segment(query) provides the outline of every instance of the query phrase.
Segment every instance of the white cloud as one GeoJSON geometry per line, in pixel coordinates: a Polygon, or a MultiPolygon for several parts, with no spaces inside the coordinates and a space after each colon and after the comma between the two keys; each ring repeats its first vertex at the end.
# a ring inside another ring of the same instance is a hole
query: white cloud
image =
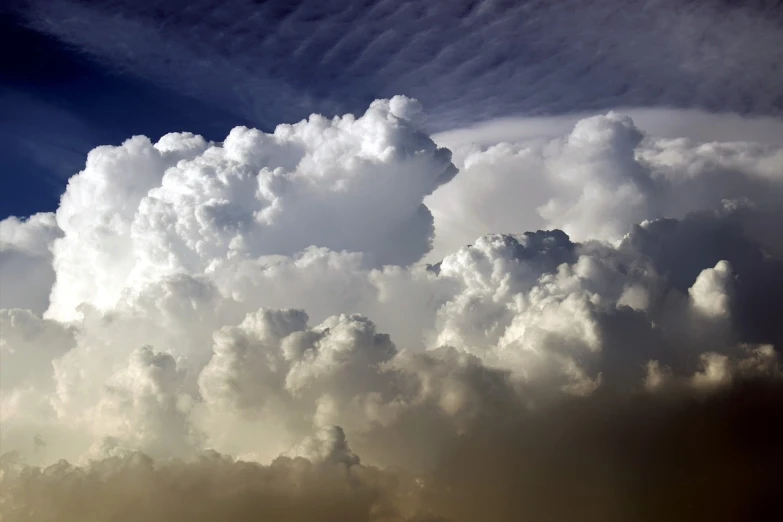
{"type": "Polygon", "coordinates": [[[312,462],[327,462],[340,463],[350,466],[359,463],[359,458],[352,452],[348,446],[343,429],[338,426],[327,425],[319,428],[313,436],[307,438],[298,445],[290,452],[292,457],[305,457],[312,462]]]}
{"type": "Polygon", "coordinates": [[[627,233],[634,223],[664,217],[683,218],[690,212],[717,208],[731,200],[749,200],[767,210],[774,210],[783,195],[783,149],[779,145],[783,130],[778,123],[764,120],[750,123],[732,116],[717,117],[675,112],[673,118],[650,111],[632,111],[640,122],[650,122],[662,131],[658,134],[645,134],[648,128],[616,113],[592,116],[583,119],[567,118],[488,124],[488,128],[467,129],[437,136],[438,142],[453,148],[460,173],[452,182],[442,187],[425,200],[435,217],[436,236],[433,250],[427,259],[436,260],[479,235],[496,232],[515,233],[543,228],[561,228],[576,240],[598,239],[617,240],[627,233]],[[746,128],[755,129],[755,135],[778,136],[766,144],[740,141],[749,137],[746,128]],[[709,129],[726,129],[731,141],[708,141],[720,136],[709,129]],[[488,135],[505,143],[487,145],[488,135]],[[684,130],[692,138],[683,138],[675,133],[684,130]]]}
{"type": "Polygon", "coordinates": [[[174,358],[168,354],[156,352],[145,346],[132,351],[127,366],[109,378],[104,385],[104,391],[100,401],[93,410],[87,413],[97,444],[87,451],[88,458],[104,458],[123,448],[133,451],[142,451],[153,457],[163,458],[191,456],[196,443],[188,419],[189,409],[193,401],[191,397],[183,392],[183,375],[174,358]]]}
{"type": "Polygon", "coordinates": [[[362,117],[313,118],[269,133],[238,127],[219,145],[190,134],[169,134],[154,144],[142,136],[91,152],[85,170],[73,178],[56,214],[4,222],[2,231],[14,255],[31,255],[37,262],[13,266],[4,277],[53,285],[49,312],[12,309],[0,313],[2,369],[2,443],[35,463],[94,460],[98,470],[108,461],[129,462],[137,450],[154,457],[195,459],[207,448],[244,460],[271,462],[280,454],[310,459],[277,460],[279,466],[339,466],[343,473],[369,473],[367,464],[399,465],[419,470],[435,465],[446,448],[478,430],[495,430],[499,420],[579,399],[589,406],[624,396],[650,400],[649,393],[685,400],[695,393],[714,397],[746,379],[779,377],[782,330],[772,311],[783,308],[783,261],[774,256],[778,239],[760,232],[780,218],[771,205],[781,190],[780,149],[746,144],[700,144],[645,136],[629,119],[613,113],[582,120],[565,136],[471,152],[462,162],[465,168],[433,196],[436,225],[451,218],[450,240],[476,233],[430,266],[411,264],[427,252],[433,224],[421,201],[454,173],[449,154],[401,116],[417,115],[418,105],[405,97],[375,102],[362,117]],[[481,227],[509,224],[520,214],[561,230],[482,234],[481,227]],[[472,211],[488,219],[463,233],[461,224],[472,211]]]}
{"type": "Polygon", "coordinates": [[[429,138],[393,112],[409,113],[415,102],[403,97],[374,102],[364,115],[358,118],[348,115],[330,120],[317,115],[293,125],[279,125],[272,135],[241,127],[233,130],[221,145],[209,145],[200,137],[187,134],[166,135],[154,145],[145,137],[135,137],[119,147],[101,147],[91,152],[85,170],[72,178],[57,213],[57,221],[65,236],[54,244],[54,264],[58,274],[48,315],[58,319],[74,319],[78,305],[84,301],[102,310],[112,308],[126,291],[132,294],[149,282],[176,273],[196,274],[218,272],[234,259],[253,259],[265,255],[290,255],[311,246],[364,253],[370,265],[414,263],[427,252],[433,231],[431,215],[421,200],[455,174],[448,150],[437,148],[429,138]]]}
{"type": "Polygon", "coordinates": [[[731,265],[725,261],[721,261],[713,268],[709,268],[702,271],[697,278],[692,287],[688,290],[694,306],[698,311],[710,317],[719,318],[727,318],[730,313],[730,301],[731,265]]]}
{"type": "Polygon", "coordinates": [[[0,221],[0,308],[25,308],[40,314],[48,308],[50,291],[54,282],[55,274],[52,268],[52,255],[50,248],[53,240],[61,236],[61,232],[52,213],[38,213],[25,220],[21,220],[13,216],[0,221]]]}
{"type": "Polygon", "coordinates": [[[55,270],[59,276],[52,290],[49,316],[59,319],[69,319],[74,317],[78,305],[85,301],[100,308],[114,305],[135,262],[131,239],[131,228],[140,204],[149,191],[160,183],[166,169],[177,164],[181,159],[195,156],[207,145],[202,138],[188,134],[163,136],[159,144],[153,145],[147,137],[138,136],[128,140],[118,147],[104,146],[90,151],[85,169],[70,179],[56,214],[57,224],[64,234],[53,246],[55,270]]]}
{"type": "Polygon", "coordinates": [[[0,352],[3,358],[1,367],[0,388],[8,390],[18,386],[31,387],[35,388],[46,382],[52,368],[52,362],[69,351],[75,344],[72,330],[59,322],[43,319],[28,310],[18,309],[1,309],[0,314],[0,352]]]}
{"type": "MultiPolygon", "coordinates": [[[[614,111],[629,116],[638,126],[650,135],[666,139],[686,138],[697,143],[730,142],[750,142],[770,146],[778,146],[783,135],[783,125],[779,118],[743,116],[733,113],[719,113],[688,109],[644,108],[619,106],[614,111]]],[[[433,138],[438,144],[454,151],[456,156],[472,145],[487,147],[500,143],[522,143],[534,140],[552,139],[568,133],[581,120],[606,113],[604,112],[575,112],[558,116],[516,117],[498,118],[433,134],[433,138]]]]}

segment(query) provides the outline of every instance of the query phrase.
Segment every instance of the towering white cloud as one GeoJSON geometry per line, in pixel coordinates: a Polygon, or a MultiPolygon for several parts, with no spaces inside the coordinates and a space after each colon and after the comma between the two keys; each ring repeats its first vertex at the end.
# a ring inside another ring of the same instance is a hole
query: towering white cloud
{"type": "Polygon", "coordinates": [[[184,158],[193,157],[207,146],[202,138],[187,134],[165,136],[154,146],[147,137],[138,136],[128,140],[118,147],[104,146],[89,152],[85,170],[71,178],[56,214],[57,224],[64,236],[53,244],[55,272],[59,275],[52,290],[49,316],[63,320],[75,317],[76,307],[85,302],[101,308],[108,308],[115,304],[136,261],[131,243],[131,227],[142,201],[150,190],[160,184],[165,170],[184,158]]]}
{"type": "MultiPolygon", "coordinates": [[[[434,229],[423,199],[454,174],[449,152],[438,148],[408,120],[419,108],[411,99],[375,102],[362,117],[319,118],[277,128],[273,135],[238,127],[219,145],[189,134],[169,134],[154,144],[142,136],[91,152],[85,170],[73,178],[56,214],[2,222],[9,259],[34,259],[31,263],[9,264],[3,280],[53,287],[47,313],[44,302],[0,311],[2,445],[32,464],[49,464],[61,458],[85,464],[84,473],[134,481],[180,471],[189,477],[235,470],[299,484],[310,479],[318,484],[308,495],[339,485],[374,496],[356,520],[404,520],[426,503],[460,521],[460,516],[423,493],[450,497],[449,482],[433,476],[423,483],[371,465],[395,466],[426,474],[447,464],[449,452],[484,432],[493,441],[512,419],[526,419],[534,429],[524,448],[500,440],[498,447],[532,456],[551,430],[585,429],[585,419],[603,419],[623,397],[640,406],[628,422],[664,426],[694,400],[697,413],[725,395],[778,407],[742,388],[748,382],[778,383],[783,332],[775,313],[783,308],[783,260],[776,255],[779,239],[765,230],[780,217],[773,203],[782,189],[776,149],[742,144],[695,145],[646,137],[629,119],[615,114],[583,120],[564,138],[523,145],[503,145],[472,153],[456,178],[433,194],[436,210],[449,192],[467,205],[452,223],[457,225],[473,207],[481,215],[494,191],[492,177],[507,192],[495,201],[498,217],[517,215],[517,195],[544,224],[565,228],[478,235],[430,265],[412,264],[426,253],[434,229]],[[480,179],[485,184],[474,202],[464,192],[480,179]],[[552,423],[541,418],[565,405],[564,417],[552,423]],[[518,162],[541,171],[514,172],[518,162]],[[272,465],[242,464],[233,458],[272,465]]],[[[29,501],[23,481],[50,480],[14,463],[10,453],[3,460],[15,504],[29,501]]],[[[45,472],[64,479],[80,472],[62,464],[45,472]]],[[[572,444],[601,454],[599,438],[572,444]]],[[[14,290],[9,305],[26,305],[14,290]]]]}
{"type": "Polygon", "coordinates": [[[143,137],[135,137],[118,147],[101,147],[90,153],[85,170],[72,178],[57,213],[57,222],[65,236],[54,244],[54,265],[58,274],[48,315],[63,320],[75,318],[79,304],[85,302],[104,310],[113,307],[125,292],[136,293],[146,284],[169,274],[219,272],[234,259],[253,259],[265,255],[290,255],[311,246],[365,253],[370,264],[411,264],[427,253],[433,232],[432,218],[421,200],[455,174],[448,150],[442,149],[399,115],[414,113],[416,102],[403,97],[375,102],[361,118],[348,115],[330,120],[317,115],[293,125],[280,125],[272,134],[236,127],[222,144],[210,144],[192,134],[169,134],[155,144],[143,137]]]}

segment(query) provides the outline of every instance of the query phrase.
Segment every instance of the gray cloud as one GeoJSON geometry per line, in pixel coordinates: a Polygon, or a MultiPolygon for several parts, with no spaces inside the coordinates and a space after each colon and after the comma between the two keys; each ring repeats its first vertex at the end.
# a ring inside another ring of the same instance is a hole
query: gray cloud
{"type": "Polygon", "coordinates": [[[590,521],[684,519],[696,521],[770,520],[776,508],[783,412],[779,386],[749,381],[705,398],[673,396],[661,397],[592,398],[565,402],[553,410],[531,412],[505,409],[505,416],[491,417],[447,446],[434,470],[418,475],[331,460],[313,463],[301,458],[280,457],[266,467],[209,452],[189,462],[156,462],[141,454],[110,458],[77,469],[63,462],[42,470],[21,467],[8,455],[4,455],[0,511],[7,522],[19,522],[165,519],[170,521],[235,520],[303,521],[308,520],[455,522],[483,519],[499,522],[524,519],[541,521],[571,519],[590,521]]]}

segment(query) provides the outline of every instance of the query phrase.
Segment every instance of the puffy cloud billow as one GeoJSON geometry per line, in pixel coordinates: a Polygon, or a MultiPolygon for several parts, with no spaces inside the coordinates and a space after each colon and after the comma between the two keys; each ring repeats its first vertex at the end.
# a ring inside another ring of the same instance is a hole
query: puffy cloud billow
{"type": "MultiPolygon", "coordinates": [[[[556,228],[563,230],[576,240],[597,239],[615,241],[627,234],[634,223],[659,218],[683,218],[693,211],[713,210],[728,205],[736,207],[753,203],[780,218],[779,203],[783,197],[783,147],[737,142],[700,143],[685,138],[673,139],[646,135],[627,117],[611,112],[578,121],[570,132],[555,139],[531,136],[517,143],[501,143],[487,147],[476,147],[457,139],[455,150],[460,176],[427,199],[434,215],[438,234],[435,244],[436,254],[442,256],[483,234],[494,232],[556,228]]],[[[775,227],[770,223],[764,223],[767,233],[775,227]]],[[[781,254],[781,244],[777,241],[777,254],[781,254]]],[[[543,128],[544,137],[550,129],[543,128]]]]}
{"type": "Polygon", "coordinates": [[[783,149],[749,143],[694,143],[648,136],[628,118],[613,113],[585,119],[564,136],[457,152],[439,148],[417,125],[418,103],[403,96],[374,102],[362,117],[312,118],[268,133],[236,127],[221,144],[187,133],[169,134],[154,143],[142,136],[91,151],[84,170],[72,177],[56,213],[2,221],[1,322],[2,520],[376,520],[761,520],[773,502],[783,429],[780,350],[783,345],[783,244],[780,240],[783,149]],[[435,248],[450,247],[431,264],[421,262],[435,248]]]}

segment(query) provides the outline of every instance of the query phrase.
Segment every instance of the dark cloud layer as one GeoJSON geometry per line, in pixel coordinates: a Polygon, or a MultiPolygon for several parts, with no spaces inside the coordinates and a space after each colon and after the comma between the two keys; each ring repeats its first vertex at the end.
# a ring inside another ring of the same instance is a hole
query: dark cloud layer
{"type": "Polygon", "coordinates": [[[509,427],[484,429],[460,442],[439,469],[433,495],[441,513],[454,521],[489,520],[496,522],[518,520],[555,521],[688,520],[692,521],[769,520],[779,503],[779,470],[783,460],[783,402],[780,385],[761,382],[744,382],[710,397],[691,396],[595,398],[568,403],[511,421],[509,427]]]}
{"type": "Polygon", "coordinates": [[[766,222],[767,231],[774,227],[776,211],[752,212],[742,209],[729,213],[703,212],[691,214],[682,220],[669,219],[656,221],[649,228],[636,227],[624,242],[640,252],[652,258],[660,272],[667,275],[674,286],[684,291],[692,285],[703,268],[724,260],[729,261],[736,276],[735,299],[732,310],[739,336],[745,342],[771,344],[779,348],[783,346],[783,326],[778,319],[783,311],[783,259],[769,255],[769,251],[779,248],[778,239],[766,237],[757,239],[753,225],[754,220],[766,222]]]}
{"type": "MultiPolygon", "coordinates": [[[[783,394],[780,384],[748,379],[712,395],[674,394],[651,396],[601,396],[567,401],[536,411],[508,409],[486,418],[439,450],[436,467],[418,476],[401,471],[326,461],[316,465],[302,458],[281,457],[268,466],[237,461],[211,452],[190,462],[154,461],[141,454],[103,460],[80,469],[61,462],[43,470],[16,466],[9,456],[4,457],[0,511],[5,522],[68,522],[166,520],[171,522],[244,521],[451,521],[630,521],[769,521],[779,509],[779,474],[783,461],[783,394]]],[[[426,429],[414,437],[427,439],[426,429]]]]}

